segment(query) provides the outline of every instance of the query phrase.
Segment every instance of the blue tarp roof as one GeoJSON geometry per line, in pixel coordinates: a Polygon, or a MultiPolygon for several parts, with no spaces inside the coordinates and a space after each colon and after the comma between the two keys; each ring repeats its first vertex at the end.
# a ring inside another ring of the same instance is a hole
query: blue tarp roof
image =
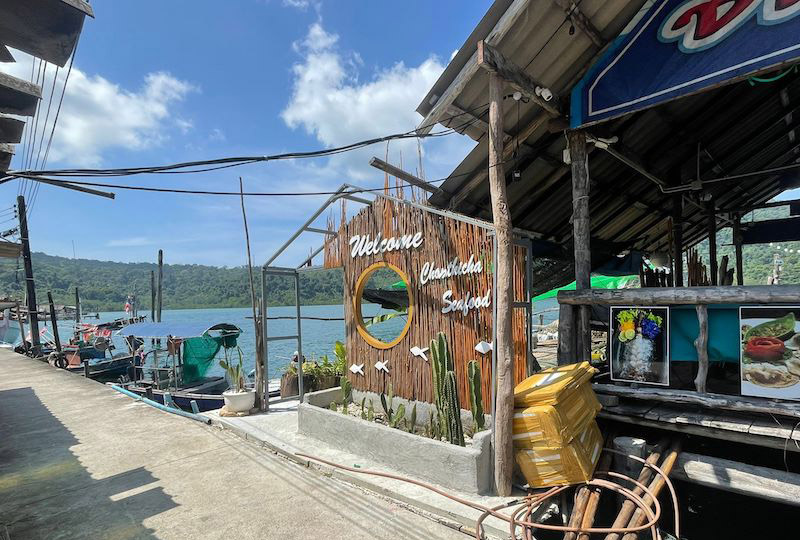
{"type": "Polygon", "coordinates": [[[207,322],[145,322],[128,325],[124,327],[115,334],[119,336],[134,336],[142,338],[156,338],[169,337],[186,338],[199,337],[212,330],[216,330],[226,333],[241,333],[241,329],[235,325],[228,323],[220,323],[210,324],[207,322]]]}

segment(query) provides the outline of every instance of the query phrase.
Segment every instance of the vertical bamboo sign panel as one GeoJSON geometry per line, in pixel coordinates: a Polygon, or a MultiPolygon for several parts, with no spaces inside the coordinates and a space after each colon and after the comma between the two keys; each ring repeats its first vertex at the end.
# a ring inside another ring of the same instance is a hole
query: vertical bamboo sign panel
{"type": "MultiPolygon", "coordinates": [[[[343,266],[346,343],[349,365],[363,365],[363,373],[348,371],[347,375],[355,389],[385,393],[391,383],[394,394],[408,399],[432,402],[433,396],[430,363],[410,352],[413,347],[424,349],[441,330],[446,336],[453,356],[460,401],[463,408],[469,408],[467,364],[474,359],[481,365],[484,408],[490,411],[491,353],[484,355],[474,349],[480,341],[492,343],[492,238],[487,229],[380,197],[374,204],[364,208],[348,222],[341,225],[337,235],[325,249],[325,267],[343,266]],[[358,330],[356,306],[362,300],[355,294],[360,280],[366,269],[377,263],[387,263],[399,268],[409,281],[406,285],[412,299],[409,329],[396,344],[387,348],[372,346],[358,330]],[[352,251],[360,240],[371,242],[364,251],[352,251]],[[460,302],[470,298],[479,305],[465,308],[460,302]],[[386,366],[388,370],[376,369],[376,362],[386,366]],[[447,272],[458,267],[466,272],[447,272]]],[[[525,375],[527,341],[524,309],[515,310],[514,336],[516,363],[515,374],[519,382],[525,375]]],[[[515,258],[515,295],[519,297],[524,286],[524,252],[515,258]]]]}

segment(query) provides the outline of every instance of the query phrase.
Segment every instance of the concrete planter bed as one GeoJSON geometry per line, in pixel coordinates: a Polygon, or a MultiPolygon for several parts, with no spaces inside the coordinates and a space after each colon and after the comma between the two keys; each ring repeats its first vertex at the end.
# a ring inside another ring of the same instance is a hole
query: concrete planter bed
{"type": "MultiPolygon", "coordinates": [[[[488,493],[491,489],[491,476],[490,431],[486,430],[474,435],[471,446],[463,447],[432,439],[338,412],[329,409],[330,403],[339,399],[341,395],[339,389],[331,389],[307,394],[298,408],[298,431],[302,434],[327,443],[341,449],[385,465],[389,468],[413,478],[438,484],[444,487],[472,493],[488,493]]],[[[381,401],[377,394],[354,392],[353,400],[358,403],[365,396],[377,404],[381,401]]],[[[429,405],[419,402],[418,407],[418,421],[427,422],[429,405]],[[419,414],[423,406],[426,413],[419,414]]],[[[410,407],[405,405],[408,416],[410,407]]]]}

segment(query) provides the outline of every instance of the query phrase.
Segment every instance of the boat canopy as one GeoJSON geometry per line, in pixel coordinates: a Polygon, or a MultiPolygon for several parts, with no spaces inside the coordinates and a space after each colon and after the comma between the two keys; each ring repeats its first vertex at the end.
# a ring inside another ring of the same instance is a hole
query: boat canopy
{"type": "Polygon", "coordinates": [[[235,325],[230,323],[218,323],[210,325],[206,322],[144,322],[128,325],[119,330],[116,335],[123,337],[130,336],[134,336],[142,338],[164,338],[169,337],[184,338],[184,339],[203,336],[213,331],[219,331],[223,336],[241,333],[241,329],[235,325]]]}

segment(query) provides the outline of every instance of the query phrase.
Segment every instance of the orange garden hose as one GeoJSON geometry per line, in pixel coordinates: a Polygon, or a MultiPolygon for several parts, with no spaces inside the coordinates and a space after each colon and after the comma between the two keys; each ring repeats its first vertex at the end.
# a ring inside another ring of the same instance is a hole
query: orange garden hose
{"type": "MultiPolygon", "coordinates": [[[[297,456],[350,472],[387,478],[416,485],[468,507],[483,512],[476,522],[475,535],[477,540],[483,539],[483,521],[490,515],[508,523],[512,537],[515,537],[518,528],[522,527],[524,540],[531,540],[535,529],[580,533],[607,533],[628,534],[650,529],[653,540],[660,540],[661,537],[656,526],[661,515],[661,506],[655,493],[643,484],[625,475],[614,472],[606,472],[602,474],[636,486],[652,501],[652,508],[645,499],[619,483],[600,478],[592,479],[585,484],[618,493],[631,502],[644,513],[647,521],[638,526],[614,527],[587,527],[544,524],[531,521],[531,516],[538,505],[572,487],[568,486],[553,487],[543,493],[529,495],[521,499],[517,499],[492,508],[456,496],[434,486],[417,480],[385,472],[361,469],[345,466],[318,457],[298,452],[297,456]],[[511,507],[515,507],[510,515],[500,512],[511,507]]],[[[666,474],[659,467],[636,456],[629,455],[605,447],[603,450],[624,456],[639,462],[653,471],[662,478],[670,491],[675,514],[675,535],[680,538],[680,529],[677,496],[674,487],[666,474]]]]}

